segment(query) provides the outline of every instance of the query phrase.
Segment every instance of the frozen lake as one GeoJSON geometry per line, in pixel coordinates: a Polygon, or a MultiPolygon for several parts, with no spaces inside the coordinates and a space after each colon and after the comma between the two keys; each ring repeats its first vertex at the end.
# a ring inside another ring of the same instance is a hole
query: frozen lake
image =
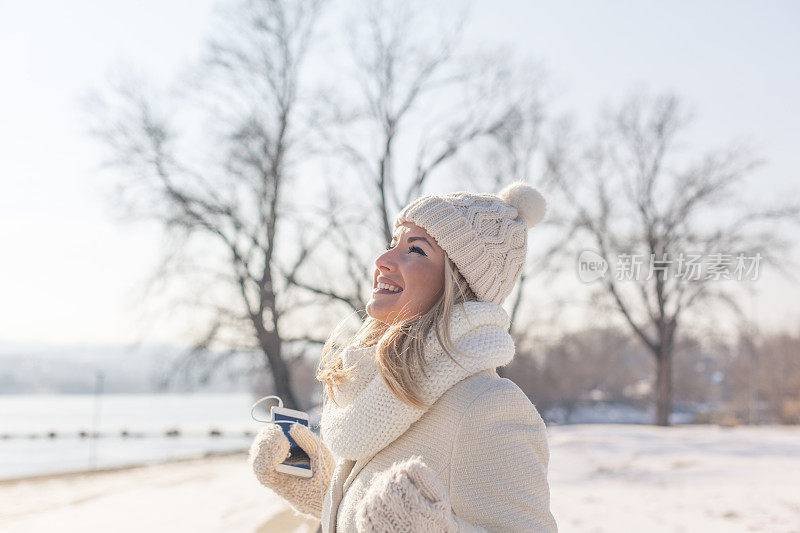
{"type": "Polygon", "coordinates": [[[0,396],[0,480],[37,474],[82,470],[98,467],[121,466],[153,461],[200,456],[206,453],[247,449],[260,424],[250,418],[250,408],[256,399],[247,394],[120,394],[102,396],[98,405],[93,395],[16,395],[0,396]],[[181,436],[167,437],[166,432],[177,429],[181,436]],[[212,428],[219,432],[218,436],[209,435],[212,428]],[[97,439],[88,438],[94,433],[99,434],[97,439]],[[82,431],[88,436],[80,437],[82,431]],[[124,431],[130,436],[122,437],[124,431]]]}

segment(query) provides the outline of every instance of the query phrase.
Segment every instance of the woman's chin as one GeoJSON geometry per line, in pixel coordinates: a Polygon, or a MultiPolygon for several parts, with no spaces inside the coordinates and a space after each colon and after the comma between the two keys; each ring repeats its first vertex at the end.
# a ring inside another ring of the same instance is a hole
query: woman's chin
{"type": "Polygon", "coordinates": [[[375,319],[386,322],[392,310],[393,306],[386,305],[374,298],[370,299],[365,308],[366,314],[375,319]]]}
{"type": "Polygon", "coordinates": [[[380,305],[380,303],[375,301],[374,297],[367,302],[365,309],[368,315],[374,318],[380,318],[381,315],[385,314],[385,309],[382,309],[383,306],[380,305]]]}

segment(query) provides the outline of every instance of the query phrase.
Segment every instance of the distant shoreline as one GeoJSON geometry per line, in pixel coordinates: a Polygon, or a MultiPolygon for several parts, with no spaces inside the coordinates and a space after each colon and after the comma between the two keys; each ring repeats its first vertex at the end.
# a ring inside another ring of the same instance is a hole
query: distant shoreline
{"type": "Polygon", "coordinates": [[[201,456],[177,458],[149,461],[127,465],[78,470],[21,476],[17,477],[0,479],[0,486],[7,486],[32,481],[45,481],[55,479],[67,479],[82,476],[88,476],[114,473],[155,466],[179,463],[200,462],[219,457],[227,457],[240,455],[247,456],[247,449],[227,451],[212,451],[206,452],[201,456]]]}

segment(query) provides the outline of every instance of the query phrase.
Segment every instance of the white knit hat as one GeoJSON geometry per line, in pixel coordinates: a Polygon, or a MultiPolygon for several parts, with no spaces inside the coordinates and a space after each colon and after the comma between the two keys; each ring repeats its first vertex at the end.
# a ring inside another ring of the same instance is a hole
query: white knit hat
{"type": "Polygon", "coordinates": [[[525,260],[527,248],[527,231],[543,219],[546,211],[546,201],[540,192],[523,181],[516,181],[503,188],[497,195],[473,193],[464,191],[441,195],[431,195],[420,197],[401,210],[394,223],[394,230],[404,222],[411,222],[425,229],[436,241],[458,268],[479,300],[501,305],[512,290],[520,274],[525,260]]]}

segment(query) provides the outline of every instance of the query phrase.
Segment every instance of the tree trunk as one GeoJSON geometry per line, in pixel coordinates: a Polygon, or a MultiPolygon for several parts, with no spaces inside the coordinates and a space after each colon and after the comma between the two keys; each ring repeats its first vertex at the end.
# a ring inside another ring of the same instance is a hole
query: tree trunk
{"type": "Polygon", "coordinates": [[[273,361],[268,357],[270,361],[270,366],[272,373],[276,393],[283,401],[283,406],[287,408],[298,410],[305,410],[297,401],[291,387],[290,375],[286,361],[279,357],[273,361]]]}
{"type": "Polygon", "coordinates": [[[670,426],[669,418],[672,408],[672,355],[671,350],[665,350],[656,355],[657,370],[656,385],[656,417],[655,424],[661,426],[670,426]]]}
{"type": "Polygon", "coordinates": [[[272,375],[275,389],[275,394],[281,398],[284,407],[297,410],[304,410],[297,401],[291,386],[290,374],[288,366],[281,354],[281,349],[280,340],[275,333],[270,333],[263,328],[256,325],[257,332],[261,348],[265,355],[272,375]]]}

